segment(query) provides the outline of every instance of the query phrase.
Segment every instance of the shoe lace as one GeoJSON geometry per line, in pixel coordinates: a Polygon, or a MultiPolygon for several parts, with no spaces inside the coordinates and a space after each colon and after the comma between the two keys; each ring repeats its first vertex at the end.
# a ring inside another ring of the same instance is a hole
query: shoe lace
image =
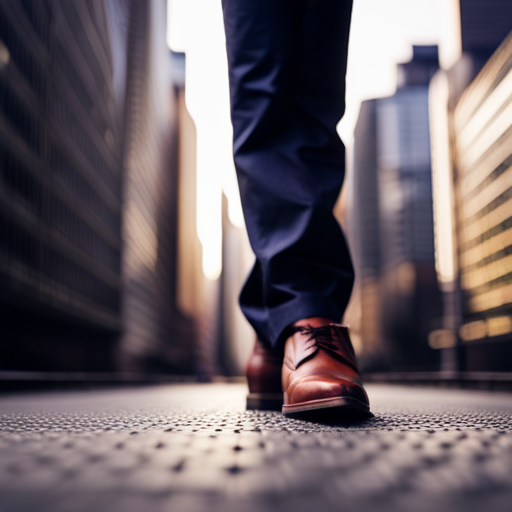
{"type": "MultiPolygon", "coordinates": [[[[292,335],[298,332],[307,337],[306,343],[310,345],[306,348],[314,348],[325,351],[331,357],[347,365],[357,372],[358,370],[356,363],[347,356],[340,354],[340,350],[344,353],[350,354],[354,351],[348,342],[341,336],[337,334],[334,327],[338,327],[337,323],[318,327],[306,326],[296,326],[291,328],[292,335]]],[[[317,351],[316,349],[312,354],[303,360],[301,364],[315,355],[317,351]]]]}

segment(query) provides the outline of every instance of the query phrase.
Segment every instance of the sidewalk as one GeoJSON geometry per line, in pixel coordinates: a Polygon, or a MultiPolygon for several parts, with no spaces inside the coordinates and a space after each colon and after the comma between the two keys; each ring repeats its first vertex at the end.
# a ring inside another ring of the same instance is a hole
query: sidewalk
{"type": "Polygon", "coordinates": [[[284,418],[280,413],[244,411],[245,386],[237,384],[190,384],[103,391],[11,395],[0,398],[0,512],[84,512],[307,511],[434,511],[510,511],[512,504],[512,394],[371,385],[367,386],[375,418],[353,425],[322,425],[284,418]]]}

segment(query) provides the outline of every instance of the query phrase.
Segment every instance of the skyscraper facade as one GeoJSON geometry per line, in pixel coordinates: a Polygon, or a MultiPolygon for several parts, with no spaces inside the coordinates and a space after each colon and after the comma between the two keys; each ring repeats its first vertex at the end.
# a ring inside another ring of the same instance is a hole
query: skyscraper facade
{"type": "Polygon", "coordinates": [[[459,100],[453,112],[454,148],[456,167],[456,204],[458,228],[457,249],[462,297],[462,324],[460,328],[460,336],[465,347],[466,358],[465,364],[468,369],[508,371],[512,370],[510,359],[512,352],[512,75],[512,36],[509,36],[493,55],[459,100]]]}
{"type": "Polygon", "coordinates": [[[445,369],[483,371],[510,371],[512,321],[510,305],[512,301],[507,285],[509,272],[507,247],[512,243],[507,225],[510,207],[507,201],[510,138],[508,134],[510,126],[510,72],[511,47],[509,34],[512,29],[512,4],[505,0],[460,0],[462,57],[451,69],[438,72],[431,84],[431,114],[435,191],[434,196],[438,279],[443,288],[444,310],[443,329],[436,334],[435,344],[441,349],[445,369]]]}
{"type": "Polygon", "coordinates": [[[101,0],[90,2],[71,0],[7,0],[0,2],[0,303],[3,328],[0,370],[141,370],[154,369],[191,371],[191,347],[187,320],[178,310],[175,295],[177,202],[176,183],[177,126],[169,53],[166,42],[166,0],[101,0]]]}
{"type": "Polygon", "coordinates": [[[69,323],[94,332],[105,342],[120,329],[119,303],[120,296],[122,129],[112,81],[113,65],[107,28],[107,13],[102,2],[27,2],[5,1],[0,4],[0,89],[0,156],[1,160],[0,209],[0,264],[2,312],[7,314],[3,339],[16,367],[22,357],[29,368],[44,356],[44,343],[36,343],[36,337],[48,334],[49,342],[57,337],[51,328],[42,330],[40,326],[52,324],[50,318],[61,318],[63,332],[70,333],[69,323]]]}
{"type": "MultiPolygon", "coordinates": [[[[439,316],[438,294],[435,275],[430,150],[428,111],[428,82],[438,68],[437,47],[415,47],[412,62],[398,65],[398,87],[394,96],[367,101],[363,103],[355,132],[354,153],[354,205],[352,228],[359,281],[361,302],[363,357],[390,368],[397,368],[406,363],[410,365],[419,360],[418,353],[427,353],[427,335],[439,316]],[[384,353],[390,361],[384,363],[384,353]],[[366,320],[365,315],[373,316],[366,320]]],[[[422,358],[428,366],[428,359],[422,358]]]]}

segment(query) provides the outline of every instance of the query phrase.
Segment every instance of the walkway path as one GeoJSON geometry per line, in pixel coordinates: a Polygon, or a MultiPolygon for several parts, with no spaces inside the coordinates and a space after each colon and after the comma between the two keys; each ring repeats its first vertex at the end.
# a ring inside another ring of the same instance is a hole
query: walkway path
{"type": "Polygon", "coordinates": [[[353,425],[332,424],[324,425],[285,419],[280,413],[244,411],[245,386],[234,384],[197,384],[101,391],[13,395],[0,398],[0,512],[227,512],[378,511],[495,512],[512,510],[512,394],[368,385],[375,418],[353,425]]]}

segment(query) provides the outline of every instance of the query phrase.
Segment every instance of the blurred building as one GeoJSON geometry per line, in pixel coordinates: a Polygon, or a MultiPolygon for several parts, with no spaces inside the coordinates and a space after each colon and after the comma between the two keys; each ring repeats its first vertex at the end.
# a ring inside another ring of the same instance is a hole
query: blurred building
{"type": "Polygon", "coordinates": [[[193,333],[191,320],[182,314],[176,301],[177,187],[177,99],[170,72],[171,64],[166,43],[166,0],[100,0],[93,2],[62,0],[5,0],[0,3],[0,293],[3,332],[0,370],[153,370],[191,372],[193,364],[193,333]]]}
{"type": "Polygon", "coordinates": [[[431,82],[431,115],[437,267],[438,279],[443,290],[444,314],[442,329],[431,333],[431,346],[441,349],[442,368],[446,370],[497,371],[510,371],[511,337],[508,331],[512,329],[510,316],[512,299],[506,288],[507,264],[506,249],[512,242],[506,223],[511,206],[506,204],[506,192],[512,183],[507,183],[507,158],[510,153],[510,142],[507,138],[511,115],[505,111],[512,96],[512,86],[507,79],[510,74],[510,38],[502,42],[512,29],[512,3],[500,0],[483,1],[460,0],[462,48],[461,58],[451,69],[439,72],[431,82]]]}
{"type": "MultiPolygon", "coordinates": [[[[125,121],[123,197],[122,310],[122,334],[118,352],[119,365],[126,370],[192,373],[194,359],[194,333],[191,319],[182,312],[177,303],[179,196],[179,90],[183,88],[183,70],[175,66],[166,42],[166,0],[133,0],[130,4],[130,21],[127,46],[128,58],[126,81],[127,95],[125,121]],[[174,82],[172,76],[173,68],[177,76],[174,82]]],[[[113,18],[112,23],[118,23],[118,18],[113,18]]]]}
{"type": "Polygon", "coordinates": [[[108,348],[113,336],[120,331],[120,296],[122,127],[113,85],[113,65],[107,26],[108,22],[103,3],[68,2],[4,1],[0,3],[0,125],[1,193],[0,209],[0,284],[4,330],[2,367],[22,368],[49,367],[69,362],[70,366],[80,365],[80,360],[97,368],[107,367],[108,348]],[[84,337],[92,339],[90,350],[79,349],[84,337]],[[54,353],[52,362],[47,361],[50,344],[54,353]],[[77,349],[71,347],[73,336],[77,349]]]}
{"type": "Polygon", "coordinates": [[[445,70],[449,79],[449,101],[451,110],[466,88],[479,72],[507,36],[512,29],[512,3],[507,0],[453,0],[459,3],[461,42],[460,40],[461,56],[451,69],[445,70]]]}
{"type": "Polygon", "coordinates": [[[349,232],[352,242],[358,279],[356,286],[359,297],[361,313],[362,362],[367,368],[392,369],[420,367],[428,368],[435,364],[435,357],[427,344],[427,336],[441,316],[440,302],[435,272],[428,103],[428,82],[438,68],[437,46],[414,46],[412,62],[398,65],[398,87],[394,96],[363,102],[355,132],[353,210],[350,215],[349,232]]]}
{"type": "Polygon", "coordinates": [[[358,347],[363,343],[365,354],[382,354],[386,351],[381,325],[381,302],[379,294],[381,262],[381,237],[380,229],[377,142],[377,100],[369,100],[362,103],[354,134],[354,171],[352,175],[353,195],[347,214],[348,223],[346,227],[356,271],[356,281],[351,302],[353,318],[358,320],[356,325],[351,320],[352,336],[358,338],[358,347]],[[359,313],[355,313],[355,308],[359,313]]]}
{"type": "Polygon", "coordinates": [[[458,308],[445,308],[445,331],[438,335],[445,352],[458,351],[457,369],[477,371],[512,371],[512,205],[511,201],[512,179],[512,36],[508,36],[460,97],[454,100],[451,76],[447,74],[436,76],[432,86],[432,95],[436,109],[432,111],[432,124],[435,134],[433,147],[437,181],[451,187],[452,193],[445,197],[440,185],[435,195],[436,209],[440,212],[436,217],[439,279],[452,287],[458,300],[458,308]],[[454,229],[444,232],[437,225],[445,222],[446,212],[450,206],[454,229]]]}
{"type": "Polygon", "coordinates": [[[185,72],[186,62],[184,53],[172,53],[176,72],[173,74],[178,126],[178,150],[176,154],[178,171],[177,187],[178,225],[177,267],[176,272],[177,286],[176,291],[177,309],[193,321],[194,331],[185,340],[193,341],[196,370],[200,379],[207,380],[214,375],[225,374],[221,347],[223,331],[221,298],[222,298],[221,279],[208,279],[203,271],[203,248],[199,239],[197,225],[198,195],[197,156],[197,132],[195,123],[186,106],[185,72]]]}
{"type": "Polygon", "coordinates": [[[512,3],[508,0],[459,0],[460,4],[461,26],[461,35],[462,51],[471,53],[480,54],[489,58],[507,36],[511,30],[512,18],[512,3]]]}
{"type": "Polygon", "coordinates": [[[245,375],[245,367],[254,347],[256,335],[253,329],[244,316],[239,306],[238,300],[241,289],[254,263],[255,256],[251,248],[245,226],[236,226],[231,222],[228,212],[228,201],[224,195],[223,208],[223,270],[221,278],[221,323],[219,361],[219,366],[223,375],[234,376],[240,376],[245,375]]]}

